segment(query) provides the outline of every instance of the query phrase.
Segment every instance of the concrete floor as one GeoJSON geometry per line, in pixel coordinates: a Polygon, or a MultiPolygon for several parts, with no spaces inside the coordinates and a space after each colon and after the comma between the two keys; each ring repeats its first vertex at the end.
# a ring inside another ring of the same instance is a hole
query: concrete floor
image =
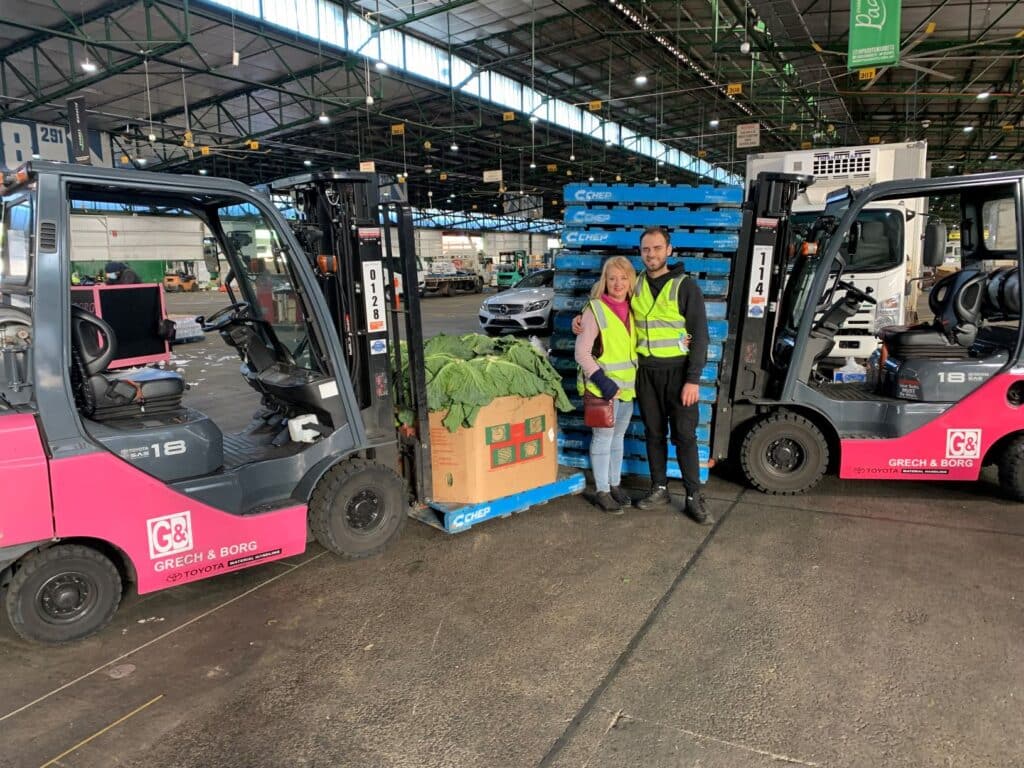
{"type": "MultiPolygon", "coordinates": [[[[99,636],[70,647],[40,648],[21,643],[6,626],[0,629],[0,766],[563,766],[764,766],[782,763],[829,766],[1018,766],[1024,764],[1024,514],[984,484],[853,482],[828,479],[806,497],[766,497],[714,477],[706,490],[718,524],[703,529],[669,508],[607,519],[580,498],[569,498],[450,537],[411,520],[399,542],[379,559],[343,563],[314,545],[301,557],[126,601],[112,625],[99,636]]],[[[199,385],[191,394],[216,408],[210,379],[231,376],[237,361],[210,339],[174,350],[199,385]]],[[[427,332],[474,330],[478,295],[425,300],[427,332]]],[[[189,312],[216,297],[172,297],[171,312],[189,312]]]]}

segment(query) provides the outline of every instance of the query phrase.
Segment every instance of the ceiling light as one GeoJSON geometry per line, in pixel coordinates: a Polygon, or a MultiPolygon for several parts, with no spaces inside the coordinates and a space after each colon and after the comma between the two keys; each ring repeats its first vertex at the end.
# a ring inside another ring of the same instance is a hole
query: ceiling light
{"type": "Polygon", "coordinates": [[[207,175],[208,173],[209,172],[205,169],[199,169],[198,171],[199,175],[207,175]]]}
{"type": "Polygon", "coordinates": [[[459,149],[458,145],[454,140],[450,146],[450,150],[453,152],[457,152],[459,149]]]}
{"type": "Polygon", "coordinates": [[[997,160],[999,156],[995,153],[993,153],[989,155],[988,159],[991,160],[997,160]]]}
{"type": "Polygon", "coordinates": [[[951,170],[955,170],[955,165],[950,164],[949,166],[948,164],[948,169],[951,170]]]}
{"type": "Polygon", "coordinates": [[[41,158],[41,155],[38,153],[34,153],[31,155],[32,159],[37,160],[41,158]]]}
{"type": "Polygon", "coordinates": [[[741,54],[745,55],[750,53],[751,49],[751,45],[749,41],[743,41],[740,46],[740,50],[741,54]]]}
{"type": "Polygon", "coordinates": [[[388,65],[383,61],[377,61],[374,66],[377,71],[384,72],[388,70],[388,65]]]}
{"type": "Polygon", "coordinates": [[[312,165],[312,161],[308,159],[307,159],[303,161],[304,166],[309,167],[312,165]]]}
{"type": "Polygon", "coordinates": [[[609,139],[605,141],[606,146],[612,146],[613,143],[611,139],[609,139]]]}
{"type": "Polygon", "coordinates": [[[147,163],[147,159],[145,158],[138,158],[136,162],[141,165],[145,165],[147,163]]]}
{"type": "Polygon", "coordinates": [[[318,122],[325,125],[330,123],[330,117],[323,110],[318,117],[318,122]]]}
{"type": "Polygon", "coordinates": [[[988,99],[991,95],[990,91],[986,90],[978,94],[976,98],[979,100],[984,100],[988,99]]]}
{"type": "Polygon", "coordinates": [[[639,86],[645,85],[648,81],[647,75],[642,74],[635,76],[635,84],[639,86]]]}
{"type": "Polygon", "coordinates": [[[537,116],[532,116],[528,119],[530,123],[537,123],[539,119],[537,116]]]}
{"type": "Polygon", "coordinates": [[[595,180],[596,179],[592,176],[590,176],[588,180],[591,182],[594,182],[595,180]]]}
{"type": "Polygon", "coordinates": [[[974,129],[973,125],[968,125],[963,128],[963,132],[966,133],[971,133],[974,129]]]}
{"type": "Polygon", "coordinates": [[[573,154],[571,154],[569,158],[570,161],[574,161],[576,160],[576,156],[573,154]]]}
{"type": "Polygon", "coordinates": [[[97,64],[93,62],[87,58],[82,62],[81,67],[83,71],[89,74],[95,73],[97,70],[97,64]]]}
{"type": "Polygon", "coordinates": [[[720,122],[718,118],[714,117],[710,119],[709,124],[711,128],[715,128],[719,127],[720,122]]]}
{"type": "Polygon", "coordinates": [[[531,162],[530,167],[532,169],[536,169],[537,166],[535,162],[531,162]]]}
{"type": "Polygon", "coordinates": [[[155,142],[157,137],[154,133],[149,133],[148,136],[148,140],[151,142],[155,142]]]}

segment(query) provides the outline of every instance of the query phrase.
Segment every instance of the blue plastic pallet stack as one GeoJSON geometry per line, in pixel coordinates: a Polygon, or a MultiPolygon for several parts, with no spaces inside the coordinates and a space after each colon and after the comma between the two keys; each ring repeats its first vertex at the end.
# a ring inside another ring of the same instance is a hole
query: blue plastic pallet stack
{"type": "MultiPolygon", "coordinates": [[[[741,218],[742,187],[701,186],[568,184],[564,189],[565,215],[562,239],[565,249],[555,257],[554,333],[551,344],[551,362],[563,375],[563,386],[578,410],[560,416],[559,458],[562,465],[589,468],[590,429],[583,424],[582,400],[577,393],[572,319],[585,305],[605,259],[614,255],[627,255],[638,272],[644,269],[638,250],[640,236],[647,226],[663,226],[671,231],[674,264],[681,260],[689,276],[697,279],[706,300],[710,338],[708,359],[701,376],[698,435],[702,482],[707,480],[711,421],[716,394],[723,343],[727,336],[726,303],[731,262],[737,248],[741,218]]],[[[644,440],[644,429],[637,406],[626,434],[624,474],[649,475],[644,440]]],[[[669,477],[680,478],[674,446],[669,445],[669,477]]]]}

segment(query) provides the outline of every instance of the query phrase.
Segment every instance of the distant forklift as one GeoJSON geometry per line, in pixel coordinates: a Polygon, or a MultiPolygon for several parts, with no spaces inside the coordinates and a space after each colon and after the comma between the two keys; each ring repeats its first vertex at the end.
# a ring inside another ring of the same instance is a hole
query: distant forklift
{"type": "Polygon", "coordinates": [[[7,497],[0,507],[0,581],[6,613],[19,636],[53,644],[84,637],[101,629],[116,613],[126,581],[145,594],[304,552],[309,528],[324,547],[346,558],[366,557],[381,551],[399,535],[412,501],[431,499],[423,342],[416,291],[407,291],[400,309],[393,294],[392,271],[412,286],[416,277],[410,206],[373,174],[330,174],[292,179],[287,186],[301,215],[296,228],[316,257],[310,259],[270,199],[241,184],[220,179],[32,162],[1,180],[2,222],[0,249],[0,483],[7,497]],[[227,305],[201,322],[240,355],[240,375],[256,394],[252,422],[237,434],[225,433],[217,423],[230,398],[221,398],[204,413],[192,406],[181,374],[158,369],[112,370],[119,343],[112,325],[70,302],[72,215],[83,203],[115,204],[142,215],[156,210],[194,217],[211,233],[226,262],[227,305]],[[238,232],[267,232],[270,245],[265,257],[243,253],[238,232]],[[396,430],[395,408],[412,413],[413,426],[396,430]],[[409,365],[399,365],[399,337],[408,342],[409,365]],[[397,222],[397,243],[382,220],[397,222]]]}
{"type": "Polygon", "coordinates": [[[499,252],[494,273],[495,286],[500,290],[512,287],[526,276],[528,272],[527,252],[522,250],[499,252]]]}
{"type": "Polygon", "coordinates": [[[730,285],[729,336],[723,350],[723,371],[713,433],[712,459],[733,459],[751,485],[769,494],[791,494],[808,490],[832,467],[844,478],[895,480],[976,480],[985,464],[997,465],[1000,486],[1013,498],[1024,501],[1024,358],[1020,321],[1024,196],[1024,171],[893,181],[856,190],[838,190],[830,195],[822,217],[800,232],[793,227],[792,202],[812,178],[764,172],[754,182],[743,213],[743,227],[730,285]],[[934,320],[917,325],[876,328],[881,345],[870,361],[864,382],[838,382],[825,362],[838,330],[863,304],[877,299],[845,278],[846,264],[859,247],[877,247],[856,220],[866,205],[895,200],[908,201],[901,215],[925,218],[923,264],[935,268],[944,261],[947,218],[961,225],[963,268],[937,283],[928,297],[934,320]],[[1007,260],[1014,265],[986,272],[982,264],[1007,260]]]}

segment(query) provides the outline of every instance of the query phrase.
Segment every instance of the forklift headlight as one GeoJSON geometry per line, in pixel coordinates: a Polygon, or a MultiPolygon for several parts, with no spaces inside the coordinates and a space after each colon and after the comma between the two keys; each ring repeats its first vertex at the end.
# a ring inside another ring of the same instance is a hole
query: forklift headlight
{"type": "Polygon", "coordinates": [[[550,303],[549,300],[540,300],[527,305],[525,311],[528,312],[532,312],[537,311],[546,307],[550,303]]]}

